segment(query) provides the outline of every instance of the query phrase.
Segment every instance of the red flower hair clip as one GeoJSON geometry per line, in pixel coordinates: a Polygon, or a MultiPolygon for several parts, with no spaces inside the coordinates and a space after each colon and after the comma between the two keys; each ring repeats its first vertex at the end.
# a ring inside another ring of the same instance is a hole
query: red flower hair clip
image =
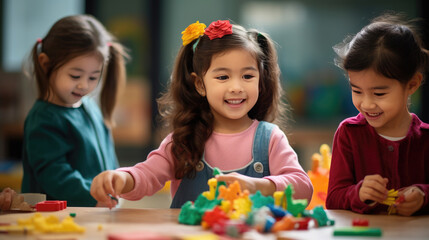
{"type": "Polygon", "coordinates": [[[219,21],[212,22],[205,30],[204,34],[208,36],[210,40],[216,39],[217,38],[221,38],[226,35],[232,34],[233,33],[232,29],[232,25],[230,24],[229,20],[217,20],[219,21]]]}

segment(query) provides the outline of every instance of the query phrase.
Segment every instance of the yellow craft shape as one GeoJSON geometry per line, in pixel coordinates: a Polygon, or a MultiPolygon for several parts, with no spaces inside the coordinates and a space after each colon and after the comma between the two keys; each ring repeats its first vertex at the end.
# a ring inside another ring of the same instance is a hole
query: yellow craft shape
{"type": "Polygon", "coordinates": [[[217,185],[217,180],[216,178],[212,178],[208,180],[209,190],[202,193],[202,195],[208,199],[209,200],[214,200],[215,198],[216,189],[217,185]]]}
{"type": "Polygon", "coordinates": [[[44,233],[83,233],[85,230],[85,228],[80,226],[74,222],[74,219],[68,215],[61,223],[56,216],[52,215],[45,217],[39,213],[35,213],[33,216],[27,219],[18,219],[17,223],[20,226],[29,227],[33,227],[36,231],[44,233]]]}

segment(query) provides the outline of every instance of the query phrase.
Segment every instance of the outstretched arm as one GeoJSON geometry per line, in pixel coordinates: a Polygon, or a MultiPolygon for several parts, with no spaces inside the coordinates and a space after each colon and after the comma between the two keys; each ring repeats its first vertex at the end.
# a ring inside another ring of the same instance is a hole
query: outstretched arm
{"type": "Polygon", "coordinates": [[[133,177],[129,173],[121,171],[112,170],[108,170],[101,173],[94,178],[91,187],[90,192],[93,197],[98,201],[98,206],[106,206],[110,208],[114,207],[118,203],[111,198],[112,197],[118,198],[119,195],[130,192],[134,187],[134,181],[133,177]]]}

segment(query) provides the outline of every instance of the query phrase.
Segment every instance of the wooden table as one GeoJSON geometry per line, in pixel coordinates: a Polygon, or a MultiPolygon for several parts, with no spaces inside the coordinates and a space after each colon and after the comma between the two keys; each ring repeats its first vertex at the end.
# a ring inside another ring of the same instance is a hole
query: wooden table
{"type": "MultiPolygon", "coordinates": [[[[179,224],[177,220],[180,209],[131,209],[119,208],[110,210],[106,208],[91,208],[69,207],[67,209],[56,212],[42,212],[43,215],[55,215],[61,220],[71,213],[76,213],[75,222],[86,228],[86,232],[82,234],[51,234],[15,235],[0,234],[0,239],[107,239],[108,234],[115,233],[146,232],[158,233],[178,237],[204,234],[209,232],[204,230],[199,226],[191,226],[179,224]],[[101,225],[102,229],[98,229],[101,225]]],[[[255,233],[249,236],[262,239],[358,239],[353,237],[333,237],[333,228],[349,226],[354,218],[364,218],[368,219],[370,223],[370,227],[378,227],[382,229],[383,234],[381,238],[378,237],[374,238],[365,237],[364,239],[429,239],[429,216],[410,217],[378,215],[364,215],[342,210],[326,210],[329,218],[335,220],[335,226],[324,227],[307,230],[284,231],[276,235],[272,234],[259,235],[255,233]]],[[[0,223],[16,223],[17,219],[27,219],[35,213],[27,213],[7,212],[0,214],[0,223]]]]}

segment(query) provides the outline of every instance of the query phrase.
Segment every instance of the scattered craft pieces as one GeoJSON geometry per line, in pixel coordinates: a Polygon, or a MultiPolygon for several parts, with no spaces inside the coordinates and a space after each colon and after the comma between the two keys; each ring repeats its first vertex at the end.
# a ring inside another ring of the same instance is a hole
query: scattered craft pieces
{"type": "Polygon", "coordinates": [[[246,232],[252,229],[262,233],[283,231],[288,230],[303,230],[315,227],[331,226],[335,224],[335,221],[328,218],[323,206],[317,206],[311,210],[305,210],[307,203],[307,199],[293,199],[294,191],[292,185],[288,185],[285,190],[276,192],[271,196],[264,196],[258,191],[254,194],[250,195],[247,190],[242,191],[238,182],[236,181],[227,186],[222,184],[220,187],[215,178],[208,180],[209,191],[204,192],[199,195],[195,202],[188,201],[182,207],[178,219],[179,223],[191,225],[200,225],[205,229],[210,229],[217,234],[235,238],[239,238],[246,232]],[[215,186],[219,191],[219,196],[214,195],[215,186]]]}
{"type": "Polygon", "coordinates": [[[47,233],[81,233],[85,232],[85,228],[75,223],[72,217],[68,216],[60,222],[57,216],[51,215],[46,217],[39,213],[35,213],[33,216],[27,219],[17,219],[17,225],[0,226],[0,232],[13,233],[21,233],[25,234],[34,232],[47,233]]]}
{"type": "Polygon", "coordinates": [[[356,218],[352,220],[352,226],[364,226],[368,227],[369,225],[369,221],[366,219],[358,218],[356,218]]]}
{"type": "Polygon", "coordinates": [[[382,232],[380,228],[359,227],[341,227],[343,228],[338,228],[334,229],[333,235],[336,236],[367,236],[380,237],[382,236],[382,232]]]}
{"type": "Polygon", "coordinates": [[[40,202],[36,204],[36,210],[40,212],[41,211],[59,211],[67,208],[67,201],[48,201],[50,200],[46,201],[40,202]]]}
{"type": "Polygon", "coordinates": [[[19,211],[35,211],[35,209],[28,204],[28,203],[24,201],[24,197],[21,195],[17,195],[13,196],[11,205],[10,210],[19,211]]]}

